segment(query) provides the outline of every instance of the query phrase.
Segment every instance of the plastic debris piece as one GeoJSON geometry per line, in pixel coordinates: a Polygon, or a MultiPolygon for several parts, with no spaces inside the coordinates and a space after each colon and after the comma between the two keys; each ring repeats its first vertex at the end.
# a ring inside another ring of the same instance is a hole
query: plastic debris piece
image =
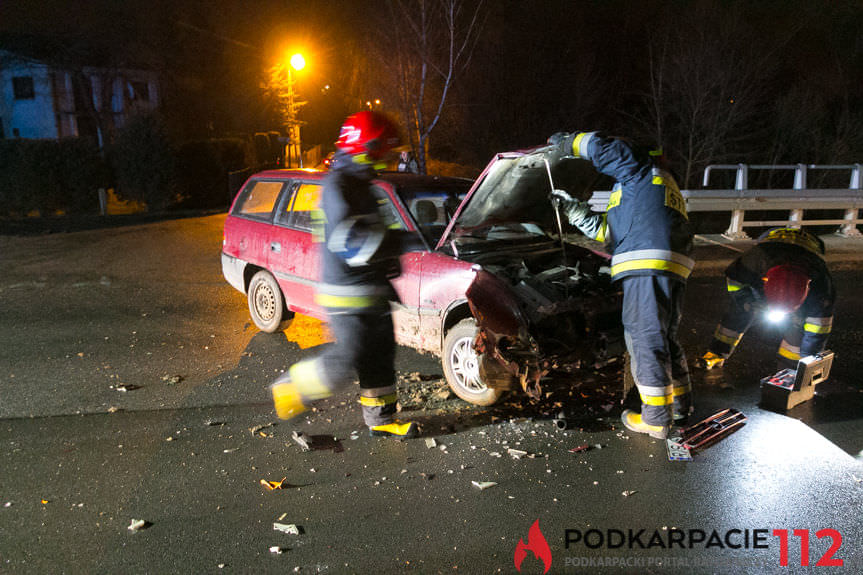
{"type": "Polygon", "coordinates": [[[249,428],[250,433],[253,435],[260,435],[266,437],[270,437],[270,434],[259,434],[260,431],[267,428],[271,427],[275,424],[271,422],[266,424],[258,425],[249,428]]]}
{"type": "Polygon", "coordinates": [[[278,546],[271,546],[269,549],[270,552],[276,554],[281,554],[284,552],[282,548],[278,546]]]}
{"type": "Polygon", "coordinates": [[[510,448],[507,453],[515,459],[520,459],[523,457],[528,455],[528,452],[523,450],[514,449],[510,448]]]}
{"type": "Polygon", "coordinates": [[[583,444],[574,448],[567,450],[572,453],[577,453],[586,451],[590,449],[590,446],[587,444],[583,444]]]}
{"type": "Polygon", "coordinates": [[[311,449],[307,437],[303,432],[299,431],[293,431],[291,435],[292,439],[301,447],[302,451],[310,451],[311,449]]]}
{"type": "Polygon", "coordinates": [[[231,453],[239,450],[239,448],[229,448],[223,450],[223,453],[231,453]]]}
{"type": "Polygon", "coordinates": [[[274,530],[284,533],[292,535],[299,535],[300,531],[298,526],[294,524],[286,524],[275,522],[273,525],[274,530]]]}
{"type": "Polygon", "coordinates": [[[138,519],[132,519],[130,525],[126,528],[132,532],[136,532],[147,527],[149,525],[146,520],[138,519]]]}
{"type": "Polygon", "coordinates": [[[628,497],[638,492],[635,490],[625,490],[627,491],[623,491],[622,494],[624,497],[628,497]]]}
{"type": "Polygon", "coordinates": [[[12,506],[14,504],[10,501],[5,503],[4,504],[4,508],[8,508],[12,506]]]}
{"type": "Polygon", "coordinates": [[[126,392],[135,390],[140,388],[142,386],[131,384],[127,385],[123,385],[115,387],[115,390],[119,392],[126,392]]]}
{"type": "Polygon", "coordinates": [[[480,489],[480,490],[484,490],[496,486],[497,484],[496,482],[484,481],[483,482],[477,481],[471,481],[472,485],[480,489]]]}
{"type": "Polygon", "coordinates": [[[282,521],[287,515],[287,513],[282,513],[278,519],[278,521],[282,521]]]}
{"type": "Polygon", "coordinates": [[[502,457],[500,453],[498,452],[490,452],[490,456],[494,457],[498,457],[498,458],[502,457]]]}
{"type": "Polygon", "coordinates": [[[437,445],[436,440],[430,437],[425,439],[425,444],[427,448],[431,449],[436,447],[437,445]]]}
{"type": "Polygon", "coordinates": [[[269,490],[283,489],[282,486],[286,479],[284,476],[281,481],[269,481],[265,479],[260,479],[260,484],[267,488],[269,490]]]}
{"type": "Polygon", "coordinates": [[[42,498],[41,502],[44,506],[45,505],[49,503],[49,500],[43,499],[42,498]]]}

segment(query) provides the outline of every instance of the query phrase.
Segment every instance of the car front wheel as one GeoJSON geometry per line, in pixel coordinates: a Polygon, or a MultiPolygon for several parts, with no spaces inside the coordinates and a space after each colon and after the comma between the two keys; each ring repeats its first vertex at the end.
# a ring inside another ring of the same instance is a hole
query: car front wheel
{"type": "Polygon", "coordinates": [[[253,321],[260,330],[269,333],[277,332],[285,315],[285,307],[283,297],[277,282],[269,272],[261,270],[252,277],[247,294],[250,312],[253,321]]]}
{"type": "Polygon", "coordinates": [[[456,395],[467,402],[477,405],[486,406],[494,404],[503,394],[504,390],[491,388],[481,379],[479,367],[479,357],[473,348],[473,344],[477,331],[477,327],[474,319],[470,318],[461,321],[446,333],[444,344],[444,351],[442,359],[445,377],[449,385],[456,395]]]}

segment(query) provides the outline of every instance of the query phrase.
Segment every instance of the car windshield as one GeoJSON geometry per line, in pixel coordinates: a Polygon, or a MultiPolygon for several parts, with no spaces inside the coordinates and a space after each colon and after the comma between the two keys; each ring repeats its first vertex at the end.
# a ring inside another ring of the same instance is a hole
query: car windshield
{"type": "Polygon", "coordinates": [[[441,182],[433,186],[419,186],[415,185],[399,186],[398,193],[430,247],[436,245],[462,200],[470,189],[471,181],[452,180],[447,182],[441,182]]]}

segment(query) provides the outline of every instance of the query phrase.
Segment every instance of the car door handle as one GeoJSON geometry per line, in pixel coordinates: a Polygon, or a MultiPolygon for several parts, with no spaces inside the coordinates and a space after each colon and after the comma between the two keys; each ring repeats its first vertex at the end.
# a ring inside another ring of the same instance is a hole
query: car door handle
{"type": "Polygon", "coordinates": [[[281,251],[281,244],[278,242],[272,242],[270,245],[271,252],[272,251],[276,253],[280,253],[281,251]]]}

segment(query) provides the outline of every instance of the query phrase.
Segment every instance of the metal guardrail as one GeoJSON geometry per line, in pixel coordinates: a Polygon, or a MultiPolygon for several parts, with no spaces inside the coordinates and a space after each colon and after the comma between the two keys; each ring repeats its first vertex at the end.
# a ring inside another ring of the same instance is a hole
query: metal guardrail
{"type": "MultiPolygon", "coordinates": [[[[723,235],[731,239],[749,239],[743,228],[749,226],[786,226],[799,227],[807,225],[841,225],[837,233],[846,237],[863,237],[856,225],[863,223],[859,211],[863,206],[863,185],[861,164],[841,165],[760,165],[732,164],[728,165],[710,165],[705,169],[702,186],[708,186],[711,173],[717,170],[735,170],[735,189],[723,189],[681,190],[689,212],[731,211],[730,225],[723,235]],[[792,189],[748,189],[749,170],[794,170],[794,184],[792,189]],[[807,188],[807,175],[811,169],[827,170],[850,170],[849,188],[807,188]],[[789,215],[787,220],[745,220],[746,210],[751,211],[778,210],[789,210],[789,215]],[[805,210],[843,210],[843,217],[831,219],[805,219],[805,210]]],[[[593,210],[605,212],[611,191],[595,191],[589,201],[593,210]]]]}

